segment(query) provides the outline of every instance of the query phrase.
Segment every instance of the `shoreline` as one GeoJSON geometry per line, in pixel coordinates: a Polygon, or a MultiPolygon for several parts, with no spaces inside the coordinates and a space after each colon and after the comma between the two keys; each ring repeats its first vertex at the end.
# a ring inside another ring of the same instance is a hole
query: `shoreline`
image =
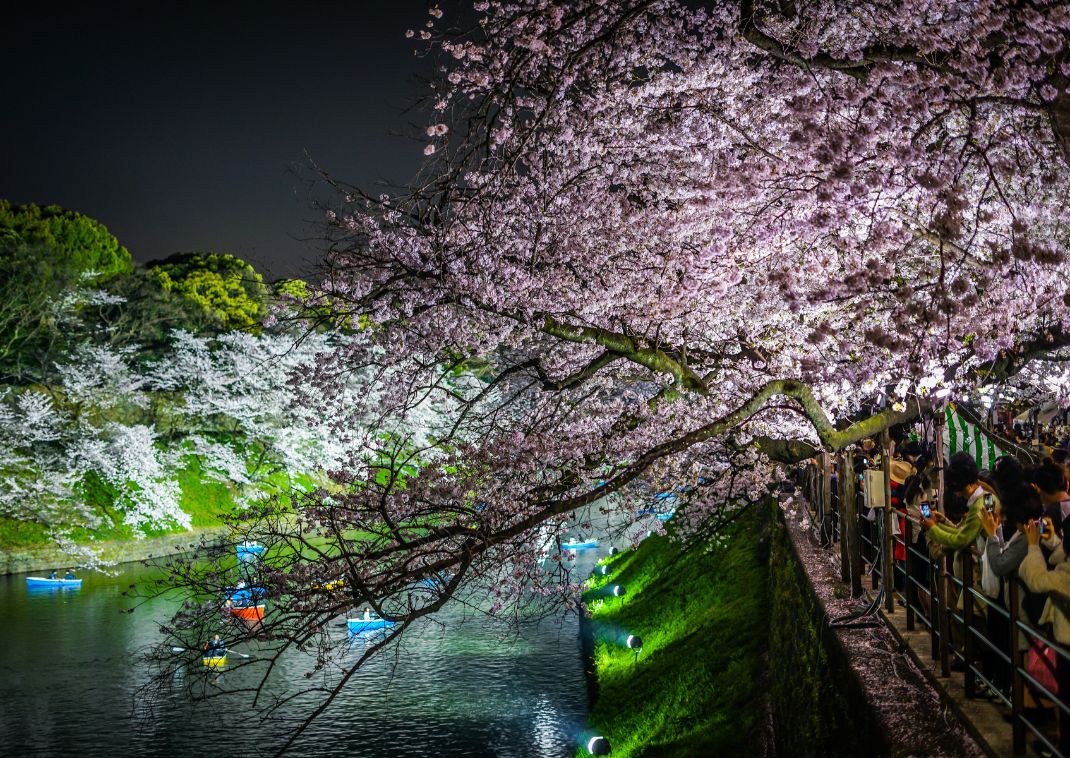
{"type": "MultiPolygon", "coordinates": [[[[227,528],[222,526],[211,526],[139,540],[111,540],[94,543],[93,547],[99,548],[102,557],[106,562],[119,564],[142,561],[150,558],[185,553],[197,547],[201,538],[222,535],[227,528]]],[[[31,548],[8,550],[0,549],[0,575],[10,575],[50,569],[70,565],[73,558],[59,547],[46,545],[31,548]]]]}

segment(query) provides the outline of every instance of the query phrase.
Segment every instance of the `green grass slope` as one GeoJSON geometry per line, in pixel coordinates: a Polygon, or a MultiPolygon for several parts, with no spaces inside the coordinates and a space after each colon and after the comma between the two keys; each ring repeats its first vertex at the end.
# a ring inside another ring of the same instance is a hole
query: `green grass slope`
{"type": "Polygon", "coordinates": [[[692,756],[741,755],[754,750],[763,710],[761,674],[768,640],[768,572],[764,531],[760,514],[754,511],[732,526],[723,545],[680,552],[680,544],[667,537],[650,537],[636,550],[625,551],[608,562],[612,573],[597,580],[584,596],[592,612],[598,694],[590,719],[591,729],[609,739],[614,756],[692,756]],[[645,646],[637,659],[623,644],[628,634],[641,635],[645,646]],[[622,599],[602,599],[613,584],[623,585],[627,591],[622,599]]]}

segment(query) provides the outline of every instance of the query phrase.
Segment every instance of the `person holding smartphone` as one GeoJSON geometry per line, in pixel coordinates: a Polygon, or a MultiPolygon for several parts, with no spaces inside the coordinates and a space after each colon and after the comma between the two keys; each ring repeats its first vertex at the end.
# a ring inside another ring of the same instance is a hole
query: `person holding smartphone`
{"type": "MultiPolygon", "coordinates": [[[[977,559],[973,561],[972,584],[976,587],[982,587],[982,563],[980,559],[985,546],[982,534],[981,513],[985,511],[995,514],[1001,511],[998,500],[990,486],[980,481],[978,465],[973,457],[966,453],[957,453],[951,457],[945,469],[945,494],[966,499],[966,513],[959,525],[954,525],[939,513],[934,512],[931,518],[920,521],[930,543],[956,552],[953,564],[953,573],[958,580],[963,581],[963,561],[958,553],[964,550],[973,550],[977,559]]],[[[979,602],[975,616],[976,623],[982,623],[988,607],[979,602]]],[[[950,631],[960,644],[964,639],[964,630],[955,624],[950,631]]],[[[961,612],[963,606],[962,593],[956,593],[953,606],[961,612]]],[[[952,665],[955,670],[961,670],[961,662],[952,665]]]]}
{"type": "Polygon", "coordinates": [[[1033,473],[1033,482],[1044,504],[1045,515],[1049,517],[1059,533],[1062,521],[1070,514],[1070,494],[1067,490],[1065,478],[1065,470],[1056,463],[1048,461],[1037,467],[1033,473]]]}
{"type": "MultiPolygon", "coordinates": [[[[996,599],[1005,609],[1009,607],[1010,594],[1009,583],[1005,579],[1015,573],[1027,554],[1026,530],[1029,524],[1043,515],[1041,499],[1033,487],[1022,479],[1015,484],[1005,483],[1002,516],[986,509],[980,515],[982,529],[987,538],[984,559],[990,572],[999,579],[999,593],[996,599]],[[1010,527],[1015,531],[1006,539],[1010,527]],[[999,527],[1001,523],[1007,524],[1002,531],[999,527]]],[[[1010,657],[1011,630],[1009,619],[998,613],[989,613],[986,622],[989,639],[1010,657]]],[[[999,656],[990,656],[985,662],[990,671],[990,679],[1004,692],[1010,692],[1012,672],[1010,665],[999,656]]],[[[1019,617],[1029,620],[1027,593],[1022,591],[1019,596],[1019,617]]],[[[1028,650],[1029,644],[1026,635],[1021,635],[1019,646],[1021,650],[1028,650]]]]}
{"type": "Polygon", "coordinates": [[[951,524],[941,513],[933,512],[930,518],[922,519],[921,523],[930,541],[956,551],[970,547],[981,532],[980,511],[985,510],[994,513],[1001,509],[994,490],[979,480],[979,469],[973,457],[966,453],[956,453],[950,460],[945,471],[945,492],[960,496],[966,500],[966,514],[961,523],[957,525],[951,524]]]}
{"type": "MultiPolygon", "coordinates": [[[[1019,575],[1031,592],[1049,593],[1049,599],[1044,608],[1040,623],[1051,623],[1055,640],[1063,646],[1070,646],[1070,618],[1066,615],[1070,605],[1070,561],[1065,560],[1064,550],[1058,548],[1052,556],[1053,561],[1058,556],[1063,556],[1049,572],[1040,547],[1041,539],[1041,521],[1032,521],[1027,526],[1025,532],[1028,544],[1027,553],[1019,568],[1019,575]]],[[[1066,700],[1070,694],[1070,662],[1063,656],[1056,654],[1056,675],[1060,699],[1066,700]]],[[[1070,754],[1070,719],[1062,708],[1056,708],[1059,730],[1059,750],[1064,754],[1070,754]]]]}

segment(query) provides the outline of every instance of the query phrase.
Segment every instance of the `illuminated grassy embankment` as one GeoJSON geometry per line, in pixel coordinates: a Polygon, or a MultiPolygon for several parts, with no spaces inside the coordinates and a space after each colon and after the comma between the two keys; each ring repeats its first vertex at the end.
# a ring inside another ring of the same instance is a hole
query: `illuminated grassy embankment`
{"type": "Polygon", "coordinates": [[[721,544],[682,551],[680,543],[667,537],[650,537],[636,550],[627,550],[607,562],[611,573],[596,580],[585,596],[592,614],[598,693],[590,719],[592,728],[609,739],[615,756],[650,755],[695,756],[754,754],[765,707],[762,696],[769,622],[767,539],[763,515],[757,509],[729,528],[721,544]],[[638,658],[625,645],[628,634],[640,635],[644,643],[638,658]],[[624,597],[603,599],[614,585],[624,585],[624,597]]]}

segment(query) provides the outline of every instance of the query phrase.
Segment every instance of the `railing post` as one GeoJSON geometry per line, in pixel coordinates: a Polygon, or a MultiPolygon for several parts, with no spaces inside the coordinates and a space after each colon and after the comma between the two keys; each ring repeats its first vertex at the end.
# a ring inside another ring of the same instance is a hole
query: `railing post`
{"type": "Polygon", "coordinates": [[[843,457],[844,464],[840,474],[844,480],[844,521],[841,529],[845,528],[850,564],[851,597],[859,597],[862,593],[862,547],[859,531],[858,498],[856,492],[856,477],[853,452],[849,451],[843,457]]]}
{"type": "Polygon", "coordinates": [[[914,530],[914,525],[910,518],[905,518],[903,534],[905,542],[906,557],[905,564],[906,575],[905,583],[906,626],[909,631],[915,631],[915,614],[914,607],[918,604],[917,591],[913,576],[913,569],[914,563],[917,559],[912,550],[914,530]]]}
{"type": "Polygon", "coordinates": [[[964,628],[963,648],[964,660],[964,680],[965,694],[967,698],[974,698],[976,694],[976,676],[973,668],[975,656],[975,636],[973,632],[974,608],[974,598],[972,593],[973,567],[973,557],[971,551],[967,548],[961,551],[962,575],[963,622],[964,628]]]}
{"type": "Polygon", "coordinates": [[[1026,750],[1026,727],[1022,720],[1022,715],[1024,708],[1024,681],[1021,671],[1024,665],[1023,654],[1020,648],[1021,632],[1018,625],[1019,621],[1020,594],[1017,573],[1007,578],[1009,593],[1009,611],[1011,628],[1010,639],[1012,666],[1011,712],[1012,721],[1013,751],[1015,755],[1024,755],[1026,750]]]}
{"type": "Polygon", "coordinates": [[[937,661],[940,657],[940,641],[941,637],[940,626],[940,618],[942,618],[942,605],[940,587],[940,579],[941,575],[931,555],[928,550],[926,559],[929,584],[929,622],[931,648],[930,653],[932,660],[937,661]]]}
{"type": "Polygon", "coordinates": [[[831,545],[831,503],[832,499],[831,486],[831,455],[827,452],[822,452],[820,459],[821,465],[821,502],[820,543],[822,547],[827,548],[831,545]]]}
{"type": "Polygon", "coordinates": [[[946,421],[945,411],[946,406],[936,414],[934,421],[934,431],[936,450],[936,468],[938,480],[937,483],[937,510],[942,513],[945,513],[944,504],[945,497],[944,488],[943,427],[946,421]]]}
{"type": "Polygon", "coordinates": [[[938,582],[941,589],[941,605],[939,617],[940,632],[939,653],[941,668],[941,676],[950,677],[950,639],[951,611],[950,606],[951,588],[949,566],[953,561],[953,554],[945,554],[940,562],[941,566],[938,582]]]}
{"type": "Polygon", "coordinates": [[[839,530],[840,577],[842,582],[849,583],[851,574],[849,561],[850,549],[845,523],[846,501],[846,491],[847,485],[844,471],[845,467],[845,456],[839,452],[836,460],[838,492],[838,514],[837,519],[839,530]]]}
{"type": "Polygon", "coordinates": [[[843,539],[842,530],[842,514],[843,510],[842,493],[842,455],[838,453],[834,456],[830,455],[830,472],[833,477],[833,484],[830,488],[831,498],[832,530],[830,535],[835,542],[842,543],[843,539]]]}
{"type": "MultiPolygon", "coordinates": [[[[874,509],[874,518],[869,522],[870,540],[870,567],[871,589],[875,591],[878,587],[878,576],[881,570],[877,558],[881,555],[880,546],[881,545],[880,536],[883,530],[883,512],[878,507],[874,509]]],[[[864,507],[865,490],[862,494],[864,507]]],[[[864,484],[869,487],[870,482],[866,481],[864,484]]]]}
{"type": "Polygon", "coordinates": [[[815,457],[813,465],[808,467],[810,482],[809,503],[810,507],[814,510],[815,516],[819,521],[820,517],[820,484],[819,465],[815,457]]]}
{"type": "Polygon", "coordinates": [[[894,589],[894,540],[892,524],[893,512],[891,505],[891,443],[889,430],[885,429],[882,433],[882,465],[884,492],[884,507],[881,515],[884,524],[883,547],[884,557],[882,571],[882,580],[884,585],[885,601],[885,611],[892,614],[895,610],[894,589]]]}

